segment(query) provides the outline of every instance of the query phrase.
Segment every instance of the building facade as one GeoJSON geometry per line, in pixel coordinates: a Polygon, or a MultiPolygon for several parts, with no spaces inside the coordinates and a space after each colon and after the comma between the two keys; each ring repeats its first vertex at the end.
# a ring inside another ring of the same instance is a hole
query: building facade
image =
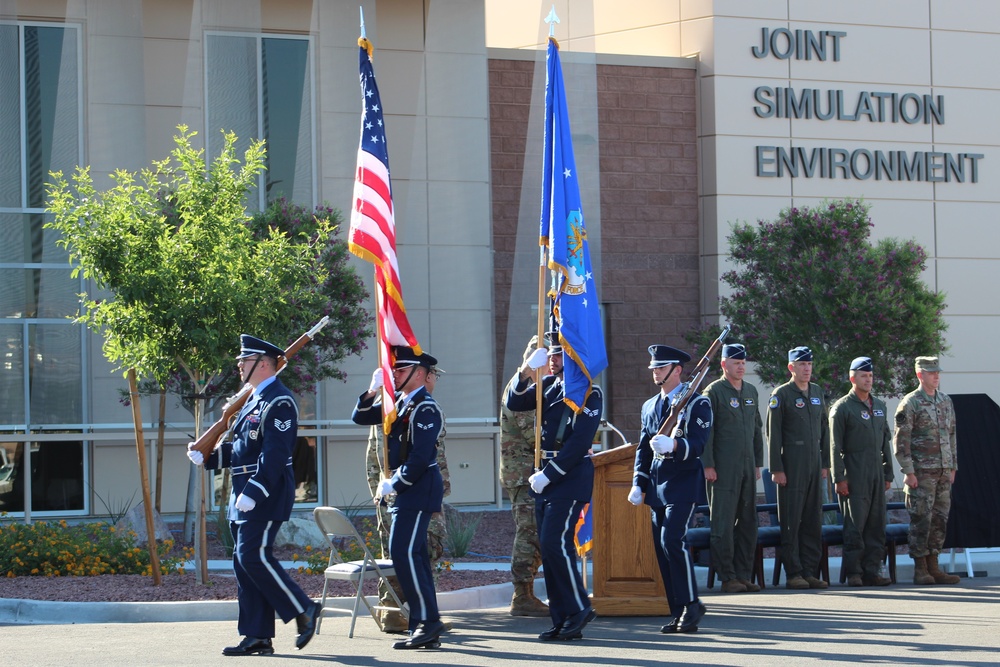
{"type": "MultiPolygon", "coordinates": [[[[991,394],[995,368],[978,351],[982,335],[1000,315],[1000,298],[980,286],[1000,272],[1000,242],[991,228],[1000,208],[994,168],[1000,138],[991,107],[1000,97],[1000,76],[968,63],[990,62],[1000,48],[1000,10],[990,1],[909,0],[902,3],[794,1],[564,0],[555,3],[579,171],[611,363],[600,379],[609,396],[608,419],[634,438],[639,405],[654,390],[645,367],[650,342],[682,345],[685,330],[716,317],[730,223],[774,218],[783,207],[814,205],[828,198],[862,197],[871,205],[875,237],[914,237],[929,253],[927,284],[948,294],[947,392],[991,394]]],[[[71,267],[44,223],[48,172],[89,165],[99,187],[115,169],[138,170],[167,155],[178,124],[193,128],[211,157],[224,129],[269,142],[268,170],[248,205],[257,210],[275,196],[350,210],[361,103],[357,69],[358,3],[342,0],[14,0],[0,4],[0,324],[4,366],[0,378],[0,511],[37,516],[98,516],[139,489],[130,411],[120,401],[125,382],[101,354],[101,337],[69,321],[87,284],[71,277],[71,267]]],[[[535,326],[544,54],[549,0],[366,0],[361,2],[385,109],[404,296],[418,338],[448,372],[435,394],[447,412],[453,503],[501,503],[497,480],[497,399],[535,326]]],[[[348,382],[326,381],[302,401],[303,423],[314,447],[315,478],[302,489],[301,504],[365,505],[364,431],[350,424],[350,410],[376,363],[372,355],[347,360],[348,382]]],[[[190,467],[182,451],[194,431],[190,414],[168,399],[162,512],[182,512],[190,467]]],[[[142,401],[144,419],[155,420],[155,401],[142,401]]],[[[355,265],[370,284],[370,266],[355,265]]]]}

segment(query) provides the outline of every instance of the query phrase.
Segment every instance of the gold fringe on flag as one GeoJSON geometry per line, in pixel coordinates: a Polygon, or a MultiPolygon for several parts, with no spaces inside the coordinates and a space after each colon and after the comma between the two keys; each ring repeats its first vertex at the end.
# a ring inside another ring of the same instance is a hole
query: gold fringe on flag
{"type": "Polygon", "coordinates": [[[373,46],[371,42],[365,37],[359,37],[358,42],[358,46],[365,49],[370,59],[373,53],[373,46]]]}

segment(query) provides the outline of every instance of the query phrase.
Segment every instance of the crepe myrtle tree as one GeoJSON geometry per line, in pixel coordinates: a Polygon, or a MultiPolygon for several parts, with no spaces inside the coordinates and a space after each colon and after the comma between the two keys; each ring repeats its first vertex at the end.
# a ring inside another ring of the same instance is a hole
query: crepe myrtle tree
{"type": "MultiPolygon", "coordinates": [[[[913,358],[945,351],[944,294],[930,290],[920,277],[927,263],[927,254],[916,241],[887,238],[874,242],[869,238],[874,224],[869,216],[869,205],[853,199],[824,203],[814,208],[788,208],[772,221],[733,224],[727,240],[733,268],[720,277],[732,292],[720,299],[720,314],[735,327],[729,340],[743,342],[762,382],[773,387],[788,381],[787,350],[802,344],[814,351],[813,380],[832,398],[849,391],[849,366],[853,357],[871,356],[875,367],[873,392],[884,397],[899,396],[914,388],[913,358]]],[[[688,342],[703,350],[718,328],[705,326],[687,333],[688,342]]]]}

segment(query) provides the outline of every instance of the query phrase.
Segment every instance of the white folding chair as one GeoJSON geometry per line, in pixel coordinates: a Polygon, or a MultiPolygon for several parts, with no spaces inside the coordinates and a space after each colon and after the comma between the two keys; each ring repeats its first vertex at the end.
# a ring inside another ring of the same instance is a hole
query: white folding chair
{"type": "MultiPolygon", "coordinates": [[[[324,573],[325,577],[323,593],[321,604],[325,612],[328,586],[330,581],[350,581],[355,588],[355,599],[353,607],[349,635],[352,639],[356,620],[362,601],[368,609],[376,623],[382,626],[375,611],[383,609],[391,609],[399,612],[408,620],[408,612],[387,579],[396,575],[391,560],[375,558],[350,520],[341,510],[331,507],[315,507],[314,518],[318,526],[330,541],[331,549],[328,565],[324,573]],[[398,609],[371,604],[363,594],[364,582],[373,580],[383,582],[397,605],[398,609]],[[356,544],[364,554],[361,560],[345,561],[340,557],[340,549],[356,544]]],[[[316,634],[319,634],[323,613],[317,620],[316,634]]]]}

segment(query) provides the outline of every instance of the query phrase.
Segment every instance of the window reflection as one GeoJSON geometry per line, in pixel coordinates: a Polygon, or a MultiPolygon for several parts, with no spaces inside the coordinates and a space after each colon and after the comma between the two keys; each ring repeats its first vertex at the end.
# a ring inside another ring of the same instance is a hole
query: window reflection
{"type": "MultiPolygon", "coordinates": [[[[30,443],[31,487],[31,512],[59,511],[80,511],[84,509],[84,443],[77,441],[46,441],[30,443]]],[[[24,511],[25,480],[24,473],[24,442],[2,442],[0,446],[0,511],[19,513],[24,511]]]]}

